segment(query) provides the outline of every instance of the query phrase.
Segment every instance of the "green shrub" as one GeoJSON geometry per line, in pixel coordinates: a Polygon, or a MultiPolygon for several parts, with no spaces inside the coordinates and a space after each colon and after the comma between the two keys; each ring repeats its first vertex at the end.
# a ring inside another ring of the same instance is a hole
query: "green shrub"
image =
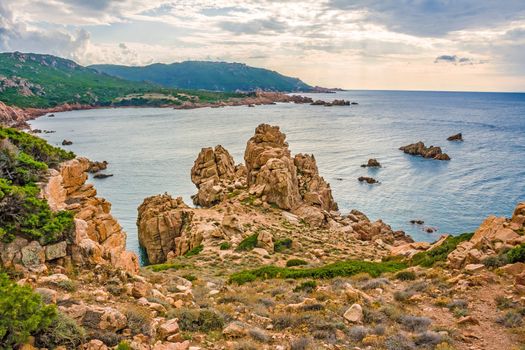
{"type": "Polygon", "coordinates": [[[116,349],[117,350],[132,350],[132,347],[125,341],[121,341],[118,345],[116,349]]]}
{"type": "Polygon", "coordinates": [[[411,264],[414,265],[419,265],[425,267],[431,267],[437,262],[446,260],[448,255],[454,250],[456,249],[457,245],[464,241],[469,240],[473,235],[473,233],[464,233],[457,236],[449,236],[441,245],[434,249],[423,252],[418,253],[412,257],[411,264]]]}
{"type": "Polygon", "coordinates": [[[197,255],[204,249],[204,246],[202,245],[200,245],[193,248],[184,254],[185,257],[189,257],[197,255]]]}
{"type": "Polygon", "coordinates": [[[185,264],[177,263],[163,263],[161,264],[150,265],[146,267],[154,272],[159,272],[171,269],[175,269],[176,270],[186,267],[186,265],[185,264]]]}
{"type": "Polygon", "coordinates": [[[59,312],[56,318],[51,325],[44,330],[36,337],[38,346],[40,347],[52,349],[59,346],[64,346],[68,349],[74,349],[84,342],[86,334],[84,329],[76,323],[77,322],[66,315],[59,312]]]}
{"type": "Polygon", "coordinates": [[[301,259],[291,259],[287,261],[286,266],[289,267],[300,266],[309,264],[307,262],[301,259]]]}
{"type": "Polygon", "coordinates": [[[413,280],[417,279],[416,278],[416,274],[412,271],[399,271],[395,276],[396,279],[404,281],[413,280]]]}
{"type": "Polygon", "coordinates": [[[40,296],[32,292],[31,288],[27,286],[20,286],[10,280],[5,273],[0,273],[0,348],[5,349],[11,349],[16,345],[25,342],[29,336],[37,333],[49,327],[55,320],[57,316],[55,306],[48,306],[43,304],[40,296]]]}
{"type": "Polygon", "coordinates": [[[510,263],[521,262],[525,262],[525,244],[522,243],[508,251],[507,256],[508,262],[510,263]]]}
{"type": "Polygon", "coordinates": [[[281,239],[276,241],[274,244],[274,251],[277,252],[281,252],[287,249],[290,249],[292,245],[292,240],[289,238],[284,238],[286,239],[281,239]]]}
{"type": "Polygon", "coordinates": [[[315,281],[311,280],[310,281],[306,281],[295,287],[293,291],[296,292],[300,292],[302,291],[308,293],[314,291],[317,286],[317,284],[315,281]]]}
{"type": "Polygon", "coordinates": [[[383,273],[388,272],[393,272],[401,270],[407,267],[406,264],[397,262],[373,262],[351,260],[334,263],[320,267],[299,269],[286,268],[270,265],[260,268],[252,270],[247,270],[232,274],[230,277],[230,281],[238,284],[242,284],[253,281],[257,279],[266,279],[279,278],[286,279],[290,278],[295,279],[305,278],[324,279],[339,277],[346,277],[362,273],[367,273],[373,277],[377,277],[383,273]]]}
{"type": "Polygon", "coordinates": [[[258,232],[247,237],[239,243],[240,244],[236,247],[235,251],[239,252],[242,251],[247,251],[251,250],[257,246],[257,242],[258,232]]]}
{"type": "Polygon", "coordinates": [[[197,280],[197,277],[195,275],[191,274],[184,274],[186,275],[181,276],[185,279],[189,281],[193,281],[197,280]]]}
{"type": "Polygon", "coordinates": [[[222,250],[227,250],[231,248],[231,244],[228,242],[224,242],[222,243],[221,243],[219,247],[221,251],[222,250]]]}

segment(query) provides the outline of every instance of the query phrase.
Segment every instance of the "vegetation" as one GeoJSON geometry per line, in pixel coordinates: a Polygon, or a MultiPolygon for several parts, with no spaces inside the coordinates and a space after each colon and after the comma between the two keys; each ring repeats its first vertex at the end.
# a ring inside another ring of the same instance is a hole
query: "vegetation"
{"type": "Polygon", "coordinates": [[[309,264],[307,262],[301,259],[291,259],[286,262],[286,266],[289,267],[300,266],[309,264]]]}
{"type": "Polygon", "coordinates": [[[131,81],[151,81],[166,87],[215,91],[254,91],[258,89],[276,91],[309,91],[311,87],[298,79],[284,76],[276,72],[265,69],[252,67],[239,63],[192,61],[186,61],[181,63],[165,64],[154,64],[142,67],[135,67],[116,65],[95,65],[90,67],[102,72],[131,81]]]}
{"type": "Polygon", "coordinates": [[[60,162],[71,158],[75,155],[50,145],[43,140],[31,135],[13,129],[0,127],[0,240],[4,242],[11,242],[17,234],[32,239],[40,240],[44,245],[61,239],[73,229],[73,213],[66,211],[53,212],[45,200],[39,198],[40,190],[35,183],[43,179],[48,168],[56,166],[60,162]]]}
{"type": "Polygon", "coordinates": [[[304,292],[309,293],[313,291],[314,291],[317,286],[317,285],[316,281],[310,280],[311,281],[306,281],[295,287],[293,291],[296,292],[304,292]]]}
{"type": "Polygon", "coordinates": [[[147,266],[147,268],[154,272],[159,272],[171,269],[177,270],[186,267],[186,265],[185,264],[177,263],[161,263],[163,264],[158,264],[147,266]]]}
{"type": "Polygon", "coordinates": [[[242,251],[247,251],[251,250],[257,246],[257,241],[258,233],[255,233],[242,240],[236,248],[235,251],[239,252],[242,251]]]}
{"type": "Polygon", "coordinates": [[[26,286],[19,286],[15,282],[11,281],[5,273],[0,273],[0,348],[5,349],[12,349],[16,345],[25,342],[29,336],[45,329],[55,322],[57,316],[55,307],[44,305],[40,296],[33,293],[30,287],[26,286]]]}
{"type": "Polygon", "coordinates": [[[231,244],[228,242],[222,242],[219,247],[221,251],[222,250],[227,250],[231,248],[231,244]]]}
{"type": "Polygon", "coordinates": [[[141,105],[156,106],[168,104],[178,105],[186,101],[214,102],[232,97],[240,97],[245,96],[234,93],[223,93],[207,91],[195,91],[167,88],[141,79],[134,81],[126,80],[105,74],[91,68],[80,66],[73,61],[50,55],[15,53],[0,53],[0,76],[6,77],[6,80],[0,80],[0,102],[24,108],[28,107],[47,108],[67,103],[71,104],[96,105],[100,106],[115,105],[141,105]]]}
{"type": "Polygon", "coordinates": [[[193,248],[184,254],[185,257],[189,257],[197,255],[204,249],[204,246],[202,245],[200,245],[193,248]]]}
{"type": "Polygon", "coordinates": [[[425,267],[429,267],[433,266],[436,262],[445,261],[447,257],[461,242],[469,240],[473,235],[473,233],[464,233],[457,236],[450,236],[438,247],[434,249],[423,252],[418,253],[412,257],[411,264],[414,265],[419,265],[425,267]]]}
{"type": "Polygon", "coordinates": [[[523,262],[525,262],[525,244],[521,244],[517,246],[516,246],[507,252],[507,257],[508,263],[523,262]]]}
{"type": "Polygon", "coordinates": [[[395,276],[396,279],[404,281],[411,280],[415,280],[416,278],[416,274],[412,271],[399,271],[395,276]]]}
{"type": "Polygon", "coordinates": [[[322,279],[338,277],[345,277],[355,275],[359,273],[367,273],[373,277],[377,277],[383,273],[399,271],[407,267],[406,264],[398,262],[373,262],[349,260],[330,264],[321,267],[300,269],[284,268],[271,265],[252,270],[247,270],[232,274],[230,277],[230,282],[241,284],[253,281],[257,279],[289,278],[294,279],[307,278],[322,279]]]}
{"type": "Polygon", "coordinates": [[[276,241],[274,244],[274,251],[277,252],[281,252],[287,249],[290,249],[292,245],[292,240],[289,238],[284,238],[286,239],[281,239],[276,241]]]}
{"type": "Polygon", "coordinates": [[[53,349],[59,346],[63,346],[68,349],[75,349],[84,341],[86,336],[85,331],[82,327],[78,325],[76,321],[66,315],[59,312],[51,325],[44,330],[36,337],[38,346],[44,348],[49,348],[53,349]]]}
{"type": "Polygon", "coordinates": [[[195,332],[207,332],[221,330],[224,326],[224,318],[216,312],[210,309],[188,309],[184,308],[173,310],[168,314],[168,318],[178,318],[178,323],[181,330],[195,332]]]}

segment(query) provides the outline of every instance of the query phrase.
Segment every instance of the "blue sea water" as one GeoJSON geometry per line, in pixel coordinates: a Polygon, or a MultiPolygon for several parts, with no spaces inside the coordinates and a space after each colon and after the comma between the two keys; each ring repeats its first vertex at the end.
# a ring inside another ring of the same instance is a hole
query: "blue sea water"
{"type": "Polygon", "coordinates": [[[242,162],[246,143],[259,123],[278,124],[286,135],[292,153],[314,153],[321,174],[331,184],[334,196],[343,214],[354,208],[364,212],[372,219],[381,218],[395,229],[405,230],[417,240],[432,241],[444,233],[457,234],[474,230],[488,214],[510,216],[517,202],[525,200],[525,94],[501,93],[371,91],[348,91],[335,94],[313,94],[314,99],[347,99],[359,102],[358,106],[336,107],[284,104],[266,106],[184,110],[145,108],[100,109],[59,113],[53,118],[43,117],[31,122],[33,128],[56,130],[54,134],[41,134],[53,144],[59,145],[63,139],[73,140],[73,145],[68,147],[79,155],[95,160],[107,160],[110,165],[108,171],[116,176],[101,180],[91,179],[100,194],[113,204],[112,211],[128,233],[128,249],[139,251],[136,224],[137,208],[145,197],[165,192],[183,197],[188,204],[196,190],[190,179],[190,169],[201,147],[222,144],[231,152],[237,162],[242,162]],[[449,162],[424,159],[404,154],[398,147],[420,140],[429,145],[439,145],[453,159],[449,162]],[[371,157],[378,159],[384,165],[379,170],[359,167],[371,157]],[[425,225],[437,228],[435,233],[427,234],[422,227],[409,224],[410,219],[424,219],[425,225]],[[362,175],[372,176],[381,181],[379,185],[361,184],[356,179],[362,175]],[[459,132],[463,133],[465,142],[448,142],[446,137],[459,132]]]}

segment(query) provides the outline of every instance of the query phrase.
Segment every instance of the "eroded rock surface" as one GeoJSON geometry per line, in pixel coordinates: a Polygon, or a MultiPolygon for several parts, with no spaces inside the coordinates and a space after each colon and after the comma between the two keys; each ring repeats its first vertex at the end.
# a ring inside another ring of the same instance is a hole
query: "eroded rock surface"
{"type": "Polygon", "coordinates": [[[412,144],[407,145],[399,148],[401,150],[405,153],[412,155],[416,155],[421,156],[425,158],[440,160],[450,160],[450,158],[447,154],[442,152],[441,148],[437,146],[426,147],[423,142],[419,141],[419,142],[412,144]]]}

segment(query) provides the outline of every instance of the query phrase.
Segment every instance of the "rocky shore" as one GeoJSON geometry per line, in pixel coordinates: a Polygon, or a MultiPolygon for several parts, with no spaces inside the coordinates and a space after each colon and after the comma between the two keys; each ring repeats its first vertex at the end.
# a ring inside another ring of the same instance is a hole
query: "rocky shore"
{"type": "MultiPolygon", "coordinates": [[[[474,233],[442,237],[434,243],[415,242],[401,231],[395,231],[381,220],[373,221],[357,210],[340,214],[328,183],[321,177],[313,155],[292,154],[279,127],[261,124],[247,143],[242,164],[237,164],[223,146],[202,148],[189,175],[196,188],[193,208],[166,193],[145,198],[138,210],[137,222],[140,241],[152,265],[139,268],[137,256],[125,250],[125,234],[111,213],[109,203],[96,195],[93,185],[86,183],[87,173],[107,166],[84,158],[70,159],[46,170],[46,177],[39,184],[40,195],[52,211],[68,210],[74,215],[74,228],[68,236],[51,244],[28,239],[21,233],[8,243],[0,242],[0,264],[20,286],[28,286],[58,312],[58,317],[20,344],[20,349],[143,350],[266,349],[285,350],[308,349],[434,349],[445,350],[518,349],[525,339],[522,334],[525,285],[525,203],[518,203],[510,218],[488,217],[474,233]]],[[[0,137],[0,151],[17,152],[8,139],[0,137]]],[[[0,213],[7,202],[0,196],[0,213]]]]}

